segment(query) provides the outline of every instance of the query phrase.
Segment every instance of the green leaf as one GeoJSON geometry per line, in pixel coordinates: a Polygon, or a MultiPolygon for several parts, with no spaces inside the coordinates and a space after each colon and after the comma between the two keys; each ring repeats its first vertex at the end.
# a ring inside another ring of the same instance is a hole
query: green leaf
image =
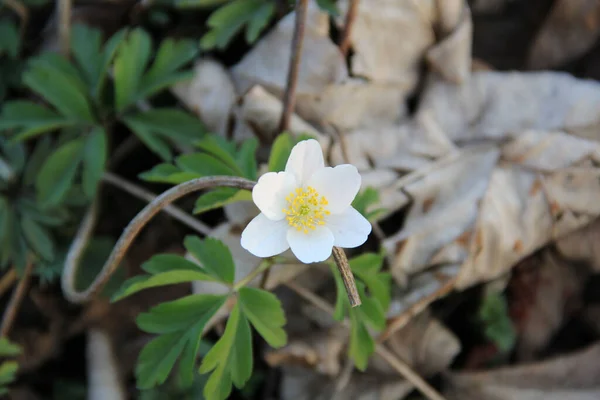
{"type": "Polygon", "coordinates": [[[148,273],[155,274],[177,270],[186,270],[194,272],[198,271],[207,274],[207,272],[199,265],[177,254],[158,254],[153,257],[142,265],[142,269],[148,273]]]}
{"type": "Polygon", "coordinates": [[[357,369],[363,371],[366,369],[370,355],[375,351],[375,343],[361,318],[357,316],[355,309],[352,309],[350,313],[351,326],[350,341],[348,354],[353,360],[357,369]]]}
{"type": "Polygon", "coordinates": [[[209,7],[221,4],[226,2],[230,0],[175,0],[175,6],[178,8],[192,8],[209,7]]]}
{"type": "Polygon", "coordinates": [[[0,20],[0,57],[6,53],[9,57],[13,59],[18,57],[21,44],[20,38],[19,31],[16,25],[11,21],[7,19],[2,19],[4,20],[0,20]]]}
{"type": "Polygon", "coordinates": [[[9,339],[5,337],[0,337],[0,357],[9,357],[18,356],[22,351],[21,347],[9,341],[9,339]]]}
{"type": "Polygon", "coordinates": [[[371,294],[374,298],[378,300],[383,310],[387,310],[391,301],[391,274],[378,272],[382,269],[384,258],[383,254],[371,253],[365,253],[349,260],[350,267],[353,273],[365,283],[371,294]]]}
{"type": "Polygon", "coordinates": [[[202,39],[200,44],[203,49],[208,49],[215,47],[222,49],[226,47],[231,40],[243,27],[247,23],[251,20],[254,14],[260,11],[264,3],[260,0],[234,0],[212,13],[206,24],[213,29],[202,39]]]}
{"type": "Polygon", "coordinates": [[[196,271],[186,270],[175,270],[152,275],[141,275],[128,279],[113,297],[112,302],[117,301],[129,296],[142,290],[150,288],[175,284],[184,283],[195,281],[217,281],[212,276],[204,273],[200,270],[196,271]]]}
{"type": "Polygon", "coordinates": [[[229,317],[224,333],[204,358],[199,369],[201,375],[212,371],[205,386],[204,395],[208,400],[225,400],[231,392],[232,382],[239,388],[245,384],[251,375],[252,369],[251,334],[246,318],[240,311],[240,306],[236,303],[229,317]]]}
{"type": "Polygon", "coordinates": [[[23,83],[33,91],[41,95],[63,115],[80,122],[94,122],[94,118],[86,93],[87,89],[77,70],[65,59],[57,54],[51,53],[45,53],[29,61],[29,67],[23,75],[23,83]]]}
{"type": "Polygon", "coordinates": [[[212,135],[207,135],[196,144],[199,148],[212,155],[233,170],[237,176],[244,176],[243,172],[238,165],[235,159],[235,146],[222,138],[212,135]]]}
{"type": "Polygon", "coordinates": [[[98,73],[97,80],[93,86],[93,96],[97,99],[101,97],[102,89],[110,66],[116,54],[128,32],[128,28],[123,28],[112,36],[106,43],[102,55],[102,60],[101,67],[98,73]]]}
{"type": "Polygon", "coordinates": [[[235,265],[230,250],[224,243],[217,239],[209,238],[202,240],[195,236],[187,236],[184,240],[184,246],[200,263],[207,273],[224,283],[232,284],[235,278],[235,265]]]}
{"type": "Polygon", "coordinates": [[[46,159],[41,170],[36,179],[36,186],[38,199],[42,205],[46,207],[58,205],[64,200],[65,196],[72,185],[76,172],[81,160],[84,143],[83,139],[77,139],[65,143],[61,146],[46,159]]]}
{"type": "Polygon", "coordinates": [[[256,138],[245,140],[242,144],[237,156],[238,163],[240,167],[244,174],[243,176],[251,180],[257,180],[257,168],[256,151],[258,146],[258,142],[256,138]]]}
{"type": "Polygon", "coordinates": [[[149,129],[147,125],[125,117],[123,121],[127,125],[130,130],[151,150],[164,160],[168,161],[172,159],[172,154],[169,145],[149,129]]]}
{"type": "Polygon", "coordinates": [[[373,210],[372,208],[380,202],[379,192],[375,189],[371,187],[367,187],[366,189],[357,194],[352,204],[353,207],[366,218],[369,220],[374,220],[382,213],[386,210],[381,208],[373,210]]]}
{"type": "Polygon", "coordinates": [[[141,314],[137,317],[136,322],[139,328],[145,332],[157,334],[163,334],[175,332],[187,328],[203,318],[211,318],[226,301],[227,295],[194,294],[176,300],[163,303],[151,309],[150,312],[141,314]]]}
{"type": "Polygon", "coordinates": [[[90,198],[94,196],[105,169],[108,150],[107,145],[107,136],[105,130],[100,127],[95,127],[90,133],[86,140],[84,148],[82,183],[84,193],[90,198]]]}
{"type": "Polygon", "coordinates": [[[152,42],[150,37],[142,28],[137,28],[129,33],[125,41],[120,44],[114,63],[115,97],[116,110],[120,112],[136,101],[142,77],[150,58],[152,49],[152,42]]]}
{"type": "Polygon", "coordinates": [[[15,379],[18,368],[18,363],[14,361],[3,362],[0,366],[0,385],[3,386],[8,384],[14,381],[15,379]]]}
{"type": "Polygon", "coordinates": [[[282,327],[285,325],[286,319],[280,302],[275,295],[269,292],[259,289],[243,287],[239,291],[239,301],[245,316],[249,319],[250,322],[267,343],[275,348],[283,346],[287,341],[287,336],[285,331],[282,327]]]}
{"type": "Polygon", "coordinates": [[[37,141],[35,148],[28,160],[25,169],[23,177],[23,183],[26,185],[31,185],[35,183],[36,178],[44,163],[46,159],[52,151],[52,139],[48,136],[44,136],[37,141]]]}
{"type": "Polygon", "coordinates": [[[484,325],[484,335],[497,346],[499,350],[506,353],[512,350],[516,344],[517,336],[514,326],[510,317],[506,299],[501,293],[489,292],[483,299],[479,312],[479,318],[484,325]]]}
{"type": "Polygon", "coordinates": [[[340,13],[335,3],[335,0],[316,0],[317,4],[321,9],[322,10],[330,14],[331,16],[336,17],[340,15],[340,13]]]}
{"type": "Polygon", "coordinates": [[[198,48],[194,41],[188,40],[177,40],[168,38],[162,42],[154,62],[148,71],[143,77],[140,86],[141,90],[140,95],[144,97],[148,97],[180,81],[193,77],[193,71],[185,72],[178,72],[178,69],[194,59],[198,52],[198,48]]]}
{"type": "Polygon", "coordinates": [[[28,101],[17,100],[6,103],[2,109],[0,116],[0,131],[5,131],[11,129],[18,130],[14,140],[24,140],[43,133],[78,123],[77,122],[59,115],[45,107],[28,101]]]}
{"type": "Polygon", "coordinates": [[[177,359],[182,352],[188,341],[192,339],[190,332],[196,333],[194,329],[186,332],[176,332],[159,336],[148,343],[142,350],[139,356],[135,372],[137,380],[137,386],[141,389],[147,389],[165,382],[177,359]]]}
{"type": "Polygon", "coordinates": [[[158,108],[126,117],[127,124],[133,123],[135,126],[142,127],[149,132],[181,143],[190,145],[202,137],[204,133],[204,127],[197,117],[176,108],[158,108]]]}
{"type": "Polygon", "coordinates": [[[23,233],[28,243],[37,254],[44,259],[50,261],[54,259],[54,245],[52,240],[48,231],[28,216],[24,215],[21,219],[21,225],[23,233]]]}
{"type": "Polygon", "coordinates": [[[193,212],[194,214],[198,214],[217,208],[222,207],[225,205],[241,201],[252,201],[252,195],[251,191],[235,189],[236,188],[218,188],[200,196],[197,200],[193,212]]]}
{"type": "Polygon", "coordinates": [[[199,177],[197,174],[189,172],[183,172],[178,168],[171,164],[163,163],[157,165],[150,170],[139,175],[139,178],[151,182],[169,183],[174,184],[179,184],[199,177]]]}
{"type": "Polygon", "coordinates": [[[361,306],[356,309],[356,312],[360,314],[362,320],[367,323],[373,328],[379,331],[383,330],[386,325],[385,313],[379,301],[375,298],[366,296],[363,285],[357,282],[357,288],[362,302],[361,306]]]}
{"type": "Polygon", "coordinates": [[[177,157],[176,162],[177,166],[183,171],[195,174],[195,177],[218,176],[235,176],[237,172],[228,165],[224,163],[219,159],[209,154],[203,153],[194,153],[190,154],[187,154],[177,157]]]}
{"type": "Polygon", "coordinates": [[[290,134],[286,132],[278,135],[273,144],[270,154],[268,163],[269,171],[274,172],[279,172],[284,171],[288,159],[291,153],[292,148],[295,144],[294,140],[290,134]]]}
{"type": "Polygon", "coordinates": [[[102,59],[103,55],[101,51],[102,41],[102,34],[100,30],[79,23],[73,25],[71,37],[71,48],[73,57],[78,64],[89,86],[93,88],[97,83],[100,76],[102,65],[102,59]]]}
{"type": "Polygon", "coordinates": [[[247,28],[245,37],[248,44],[253,44],[257,39],[260,34],[265,28],[275,13],[275,2],[268,2],[261,5],[254,13],[251,18],[247,28]]]}

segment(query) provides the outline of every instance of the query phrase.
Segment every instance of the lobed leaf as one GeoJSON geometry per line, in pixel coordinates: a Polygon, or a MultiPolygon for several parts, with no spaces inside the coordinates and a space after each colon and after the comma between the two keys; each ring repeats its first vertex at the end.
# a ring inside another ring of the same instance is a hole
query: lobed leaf
{"type": "Polygon", "coordinates": [[[286,321],[283,309],[280,302],[274,294],[260,289],[243,287],[239,291],[239,301],[244,313],[252,325],[268,344],[275,348],[283,346],[287,341],[287,335],[283,327],[286,321]]]}
{"type": "Polygon", "coordinates": [[[187,236],[184,241],[185,248],[198,260],[209,275],[218,280],[227,284],[232,284],[235,278],[235,265],[230,250],[224,243],[217,239],[209,238],[202,240],[195,236],[187,236]]]}

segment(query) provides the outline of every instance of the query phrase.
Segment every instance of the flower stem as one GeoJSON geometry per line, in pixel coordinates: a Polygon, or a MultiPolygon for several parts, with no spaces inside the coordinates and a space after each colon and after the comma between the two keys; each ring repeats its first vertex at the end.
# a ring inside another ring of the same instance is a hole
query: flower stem
{"type": "Polygon", "coordinates": [[[333,247],[333,256],[345,287],[351,306],[354,307],[361,305],[361,300],[357,290],[356,284],[345,253],[341,248],[337,247],[333,247]]]}
{"type": "Polygon", "coordinates": [[[263,272],[267,270],[274,265],[273,260],[269,259],[265,259],[250,273],[246,277],[242,279],[233,286],[233,290],[236,291],[243,287],[247,285],[254,279],[263,272]]]}
{"type": "Polygon", "coordinates": [[[82,303],[89,300],[103,288],[117,268],[124,257],[127,250],[145,225],[158,213],[164,208],[178,199],[193,192],[210,188],[221,187],[229,187],[250,190],[254,187],[255,182],[240,177],[220,176],[213,176],[194,179],[176,186],[162,193],[137,214],[124,230],[99,274],[86,290],[79,292],[75,289],[75,282],[79,265],[79,260],[82,256],[89,238],[92,234],[96,211],[96,207],[92,206],[83,221],[67,255],[61,282],[63,293],[68,300],[75,303],[82,303]]]}

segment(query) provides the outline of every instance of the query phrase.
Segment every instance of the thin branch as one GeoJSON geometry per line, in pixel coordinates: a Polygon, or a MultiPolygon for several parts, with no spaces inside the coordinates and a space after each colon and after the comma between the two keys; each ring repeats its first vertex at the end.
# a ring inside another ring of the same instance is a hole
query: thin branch
{"type": "MultiPolygon", "coordinates": [[[[138,198],[148,202],[152,202],[158,196],[151,192],[110,172],[104,172],[103,180],[138,198]]],[[[173,205],[168,205],[162,210],[189,227],[206,236],[210,235],[211,228],[192,216],[188,214],[179,208],[173,205]]]]}
{"type": "Polygon", "coordinates": [[[75,283],[79,262],[92,231],[93,221],[97,207],[92,206],[85,218],[77,233],[76,238],[72,243],[67,256],[61,282],[63,293],[68,300],[75,303],[81,303],[87,301],[100,291],[110,278],[124,257],[127,250],[142,229],[157,213],[176,200],[192,192],[215,187],[230,187],[251,190],[256,183],[240,177],[202,177],[180,184],[162,193],[137,214],[135,218],[126,227],[101,271],[94,281],[86,290],[78,292],[75,287],[75,283]]]}
{"type": "Polygon", "coordinates": [[[356,17],[358,8],[359,0],[350,0],[349,7],[346,16],[345,22],[340,41],[339,47],[342,54],[346,56],[350,48],[351,44],[351,33],[356,17]]]}
{"type": "Polygon", "coordinates": [[[283,101],[283,108],[278,131],[282,132],[288,129],[291,117],[295,107],[295,94],[297,85],[299,69],[303,44],[308,4],[308,0],[297,0],[295,12],[295,25],[293,37],[291,45],[291,53],[288,72],[286,89],[283,101]]]}
{"type": "Polygon", "coordinates": [[[0,281],[0,297],[3,296],[6,291],[14,284],[17,279],[17,274],[15,268],[11,268],[10,270],[3,275],[0,281]]]}
{"type": "Polygon", "coordinates": [[[60,48],[63,55],[68,56],[70,52],[71,23],[72,4],[72,0],[58,0],[57,4],[58,26],[58,32],[60,48]]]}
{"type": "MultiPolygon", "coordinates": [[[[432,387],[407,364],[392,353],[382,344],[376,344],[376,353],[382,357],[393,369],[410,382],[429,400],[447,400],[432,387]]],[[[312,292],[307,289],[292,282],[287,282],[285,285],[291,289],[304,299],[316,307],[332,316],[334,313],[334,307],[312,292]]],[[[348,321],[344,321],[343,325],[349,328],[348,321]]]]}
{"type": "Polygon", "coordinates": [[[351,307],[355,307],[361,305],[361,301],[356,285],[353,274],[351,270],[346,256],[344,250],[338,247],[333,247],[333,256],[345,287],[351,306],[351,307]]]}
{"type": "Polygon", "coordinates": [[[0,337],[7,337],[12,326],[18,310],[27,291],[31,277],[34,265],[32,261],[28,261],[24,273],[19,282],[11,297],[8,305],[4,313],[0,327],[0,337]]]}

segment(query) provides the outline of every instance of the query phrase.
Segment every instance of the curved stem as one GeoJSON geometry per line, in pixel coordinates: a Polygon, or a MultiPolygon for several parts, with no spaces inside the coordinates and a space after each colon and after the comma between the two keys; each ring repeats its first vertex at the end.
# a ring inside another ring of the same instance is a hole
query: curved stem
{"type": "Polygon", "coordinates": [[[233,286],[233,290],[236,291],[243,287],[247,285],[254,279],[264,271],[266,270],[268,271],[270,267],[274,265],[273,261],[270,259],[265,259],[251,272],[244,278],[242,279],[233,286]]]}
{"type": "Polygon", "coordinates": [[[24,273],[19,282],[11,297],[8,305],[4,313],[0,327],[0,336],[4,337],[7,336],[12,326],[18,310],[27,291],[31,278],[34,266],[33,262],[29,261],[28,260],[24,273]]]}
{"type": "Polygon", "coordinates": [[[100,291],[110,278],[124,257],[127,250],[144,226],[159,212],[165,207],[180,198],[192,192],[215,187],[229,187],[250,190],[254,187],[255,183],[242,177],[205,177],[192,180],[176,186],[166,191],[157,197],[143,209],[137,215],[126,227],[98,276],[86,290],[78,292],[75,287],[75,280],[80,259],[92,230],[96,207],[92,206],[85,218],[76,239],[72,243],[68,253],[61,281],[63,293],[68,300],[75,303],[81,303],[87,301],[100,291]]]}

